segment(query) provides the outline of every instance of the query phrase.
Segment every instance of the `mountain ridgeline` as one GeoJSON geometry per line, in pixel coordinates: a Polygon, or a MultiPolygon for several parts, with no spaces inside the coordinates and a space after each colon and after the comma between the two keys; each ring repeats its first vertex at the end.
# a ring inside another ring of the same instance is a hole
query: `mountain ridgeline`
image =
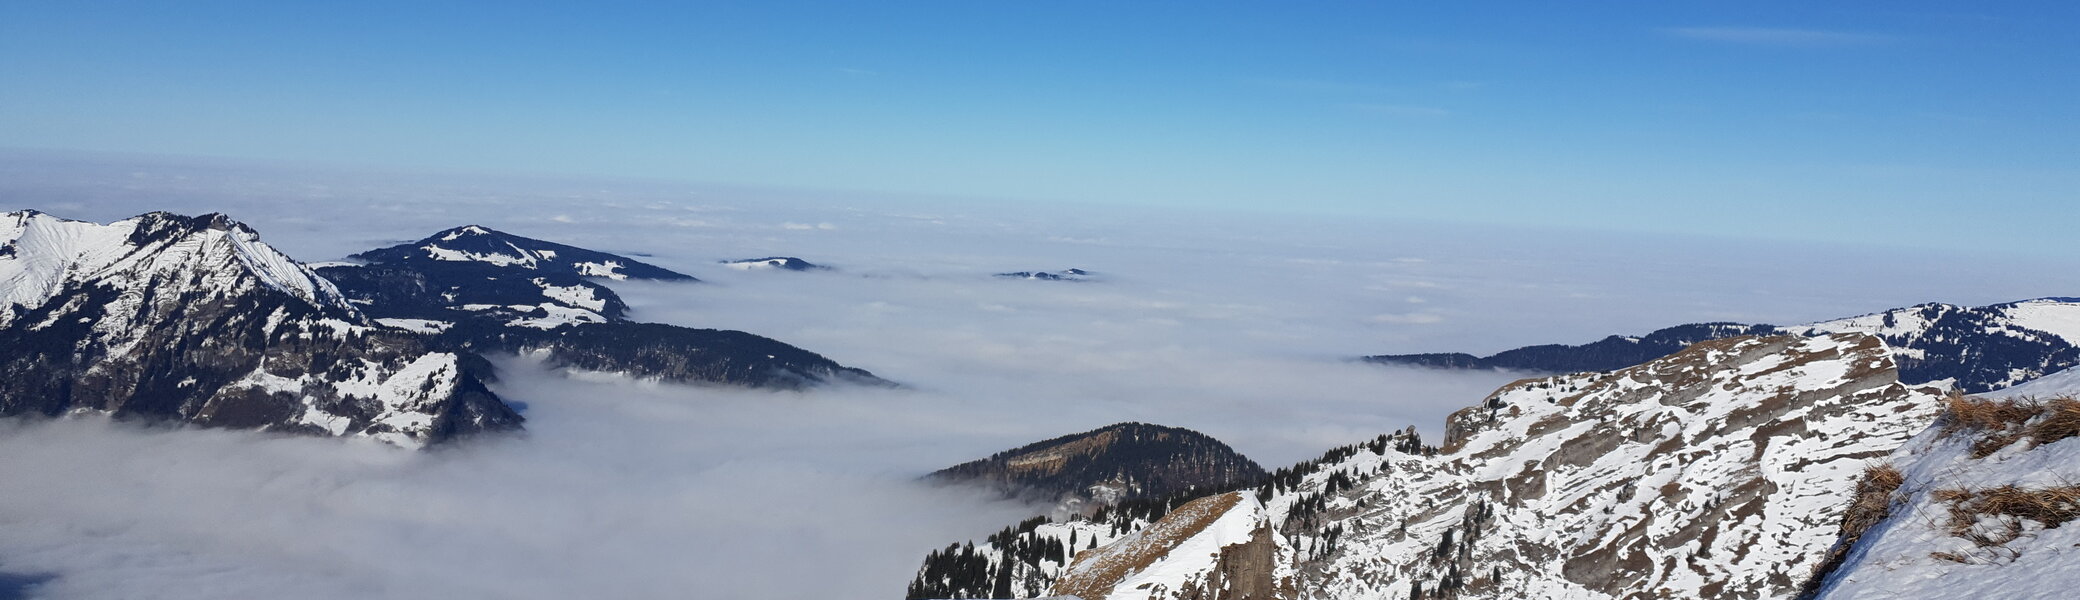
{"type": "Polygon", "coordinates": [[[693,277],[630,258],[543,241],[473,225],[441,231],[420,241],[354,255],[367,264],[325,266],[318,272],[337,283],[349,300],[370,314],[398,325],[424,328],[445,345],[467,351],[543,355],[551,366],[584,370],[614,372],[675,382],[800,389],[831,382],[890,385],[867,371],[844,366],[815,353],[751,333],[629,321],[627,305],[614,291],[594,279],[695,282],[693,277]]]}
{"type": "Polygon", "coordinates": [[[117,417],[321,435],[368,437],[403,446],[419,446],[474,432],[518,429],[522,420],[483,385],[489,367],[478,357],[443,351],[418,335],[379,326],[350,305],[330,283],[262,242],[253,230],[218,213],[191,217],[156,212],[106,225],[61,219],[25,210],[0,216],[0,348],[0,415],[102,413],[117,417]]]}
{"type": "Polygon", "coordinates": [[[1894,350],[1902,381],[1913,384],[1944,383],[1962,393],[1980,393],[2013,386],[2080,364],[2080,298],[2045,298],[1980,307],[1967,307],[1936,303],[1896,309],[1861,316],[1788,327],[1718,323],[1684,325],[1662,329],[1642,337],[1611,336],[1592,344],[1528,346],[1483,357],[1460,353],[1363,356],[1369,362],[1453,369],[1500,369],[1548,373],[1616,370],[1659,358],[1698,342],[1739,336],[1785,334],[1812,335],[1855,332],[1879,336],[1894,350]]]}
{"type": "Polygon", "coordinates": [[[833,382],[890,385],[866,371],[849,368],[811,352],[749,333],[630,322],[625,303],[591,278],[693,280],[687,276],[617,256],[470,227],[448,230],[418,243],[358,255],[372,264],[311,269],[263,243],[253,229],[222,214],[189,217],[157,212],[106,224],[67,220],[32,211],[0,214],[0,348],[0,416],[99,413],[114,417],[299,434],[370,438],[416,448],[473,433],[518,430],[524,419],[487,388],[492,367],[479,353],[541,353],[551,365],[693,383],[797,390],[833,382]]]}

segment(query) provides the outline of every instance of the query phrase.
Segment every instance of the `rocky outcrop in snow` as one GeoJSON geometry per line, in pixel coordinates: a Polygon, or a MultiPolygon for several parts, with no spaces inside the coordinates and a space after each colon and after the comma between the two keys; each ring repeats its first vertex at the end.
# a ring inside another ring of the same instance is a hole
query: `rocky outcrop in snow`
{"type": "MultiPolygon", "coordinates": [[[[1289,569],[1296,598],[1791,598],[1827,553],[1863,465],[1897,447],[1931,422],[1941,398],[1937,389],[1900,384],[1890,350],[1879,338],[1859,333],[1717,339],[1632,368],[1522,380],[1451,416],[1443,448],[1424,445],[1412,430],[1333,450],[1321,458],[1273,473],[1268,484],[1256,489],[1247,520],[1269,524],[1278,569],[1289,569]]],[[[1162,581],[1241,581],[1262,569],[1234,567],[1254,536],[1179,555],[1129,563],[1163,564],[1162,581]]],[[[1202,589],[1171,583],[1161,587],[1105,587],[1105,599],[1190,599],[1202,589]]],[[[1095,556],[1148,554],[1114,542],[1095,556]]]]}

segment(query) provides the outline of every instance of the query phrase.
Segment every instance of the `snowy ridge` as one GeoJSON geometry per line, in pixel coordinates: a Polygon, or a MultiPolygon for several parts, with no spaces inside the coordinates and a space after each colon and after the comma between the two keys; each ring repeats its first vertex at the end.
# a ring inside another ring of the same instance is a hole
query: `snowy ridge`
{"type": "Polygon", "coordinates": [[[2013,398],[2045,398],[2080,395],[2080,367],[2075,367],[2013,387],[1985,394],[1990,397],[2013,398]]]}
{"type": "Polygon", "coordinates": [[[34,211],[19,211],[0,216],[0,327],[9,324],[17,313],[40,307],[68,286],[107,285],[128,288],[125,299],[141,295],[140,285],[172,284],[168,279],[200,268],[213,275],[196,280],[209,292],[221,294],[238,292],[237,286],[256,283],[358,322],[361,318],[330,283],[263,242],[253,230],[220,214],[189,219],[159,212],[105,224],[62,219],[34,211]]]}
{"type": "Polygon", "coordinates": [[[217,426],[371,438],[411,448],[469,431],[516,428],[520,419],[488,392],[456,355],[429,351],[419,337],[370,321],[323,278],[259,240],[257,232],[220,214],[192,218],[156,212],[106,225],[65,220],[32,212],[17,212],[0,221],[0,277],[5,279],[8,304],[0,309],[0,346],[13,350],[0,360],[0,415],[31,413],[57,415],[79,410],[217,426]]]}
{"type": "MultiPolygon", "coordinates": [[[[1549,598],[1716,597],[1790,598],[1825,555],[1864,463],[1891,451],[1932,421],[1941,397],[1936,389],[1900,385],[1889,349],[1875,336],[1843,334],[1730,339],[1708,342],[1635,368],[1523,380],[1452,416],[1444,448],[1425,447],[1412,431],[1333,451],[1321,459],[1279,472],[1255,492],[1264,522],[1273,523],[1280,569],[1291,569],[1298,586],[1280,598],[1549,598]]],[[[1133,598],[1193,598],[1174,592],[1133,598]]]]}

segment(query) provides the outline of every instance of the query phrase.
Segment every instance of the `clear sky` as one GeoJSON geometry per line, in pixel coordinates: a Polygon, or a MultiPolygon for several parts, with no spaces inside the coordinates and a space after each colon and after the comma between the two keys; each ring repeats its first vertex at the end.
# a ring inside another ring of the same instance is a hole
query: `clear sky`
{"type": "Polygon", "coordinates": [[[1422,219],[1804,238],[2069,253],[2080,204],[2080,4],[2068,1],[1964,2],[866,2],[620,3],[444,2],[0,2],[0,146],[253,158],[442,170],[578,174],[1020,199],[1386,215],[1422,219]]]}

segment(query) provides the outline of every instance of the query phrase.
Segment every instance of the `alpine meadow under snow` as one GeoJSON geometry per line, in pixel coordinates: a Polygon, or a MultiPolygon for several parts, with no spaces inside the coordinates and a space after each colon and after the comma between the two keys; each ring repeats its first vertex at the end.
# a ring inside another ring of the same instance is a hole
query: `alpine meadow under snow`
{"type": "MultiPolygon", "coordinates": [[[[1722,522],[1712,487],[1759,485],[1750,473],[1799,463],[1714,422],[1739,407],[1652,396],[1614,374],[1551,377],[1543,385],[1599,389],[1575,407],[1513,383],[1529,374],[1380,366],[1357,356],[1457,351],[1480,352],[1697,322],[1812,323],[1937,301],[1973,307],[2080,291],[2080,272],[2034,263],[1809,244],[1115,208],[1040,209],[972,202],[612,181],[495,180],[20,154],[0,162],[0,206],[107,224],[153,211],[227,214],[258,233],[229,247],[237,258],[315,299],[339,292],[272,254],[319,265],[468,225],[637,259],[699,281],[589,278],[625,301],[628,321],[751,332],[896,383],[757,389],[566,369],[542,352],[486,352],[497,375],[485,386],[525,417],[524,430],[410,450],[381,442],[70,416],[0,419],[0,598],[19,588],[49,598],[528,598],[627,597],[898,598],[926,554],[1049,510],[984,488],[932,485],[921,476],[1009,448],[1129,421],[1192,429],[1274,470],[1391,432],[1445,442],[1448,415],[1471,406],[1516,411],[1476,423],[1464,412],[1453,434],[1495,456],[1425,458],[1423,445],[1346,456],[1288,486],[1202,499],[1203,522],[1168,543],[1192,552],[1256,543],[1276,576],[1370,597],[1406,597],[1417,580],[1438,584],[1447,568],[1572,570],[1581,536],[1665,504],[1696,513],[1666,528],[1688,531],[1722,522]],[[1556,428],[1544,418],[1578,414],[1663,424],[1601,460],[1574,456],[1564,475],[1601,486],[1560,491],[1527,507],[1475,510],[1514,533],[1462,543],[1463,562],[1373,561],[1337,551],[1427,552],[1465,519],[1460,488],[1488,489],[1596,425],[1556,428]],[[1652,444],[1690,437],[1740,451],[1700,472],[1664,459],[1638,482],[1606,475],[1653,459],[1652,444]],[[1337,545],[1342,532],[1389,525],[1404,527],[1403,537],[1337,545]],[[1393,499],[1396,482],[1435,496],[1450,514],[1393,499]],[[1359,566],[1410,578],[1340,576],[1332,569],[1359,566]],[[1323,526],[1274,531],[1296,515],[1320,516],[1323,526]],[[1566,503],[1624,494],[1600,511],[1566,503]],[[1632,499],[1634,484],[1682,492],[1632,499]],[[1381,478],[1330,483],[1342,469],[1381,478]],[[1077,278],[999,277],[1006,273],[1067,273],[1077,278]],[[826,268],[786,269],[787,258],[826,268]]],[[[1937,394],[1861,370],[1891,361],[1878,338],[1845,335],[1699,349],[1741,357],[1739,363],[1650,367],[1750,386],[1726,397],[1766,405],[1768,392],[1884,389],[1894,413],[1810,399],[1813,422],[1882,422],[1882,442],[1906,440],[1937,394]],[[1784,348],[1810,354],[1787,374],[1755,373],[1785,366],[1784,348]]],[[[1804,442],[1832,459],[1782,493],[1801,503],[1848,480],[1848,461],[1892,451],[1821,435],[1804,442]]],[[[1751,568],[1658,569],[1640,579],[1689,590],[1705,579],[1781,584],[1809,555],[1751,568]]],[[[1740,535],[1794,540],[1777,553],[1819,553],[1827,540],[1789,514],[1723,518],[1740,535]]],[[[1916,481],[1942,481],[1960,442],[1923,432],[1892,458],[1916,481]]],[[[1857,553],[1836,588],[1873,595],[1872,561],[1927,562],[1898,546],[1901,526],[1857,553]]],[[[1184,556],[1092,586],[1202,583],[1207,561],[1184,556]]],[[[1505,589],[1603,590],[1630,576],[1563,585],[1508,573],[1505,589]]],[[[8,271],[4,299],[41,292],[52,271],[8,271]]],[[[543,293],[600,309],[575,321],[613,320],[591,289],[555,285],[543,293]]],[[[2010,465],[2070,455],[2050,444],[1991,457],[2010,465]]],[[[1103,537],[1148,545],[1167,529],[1104,532],[1103,537]]],[[[48,243],[85,243],[98,229],[83,224],[48,243]]],[[[1044,526],[1088,544],[1100,527],[1044,526]]],[[[1102,570],[1049,562],[1049,577],[1102,570]]],[[[383,321],[440,331],[437,318],[383,321]]]]}

